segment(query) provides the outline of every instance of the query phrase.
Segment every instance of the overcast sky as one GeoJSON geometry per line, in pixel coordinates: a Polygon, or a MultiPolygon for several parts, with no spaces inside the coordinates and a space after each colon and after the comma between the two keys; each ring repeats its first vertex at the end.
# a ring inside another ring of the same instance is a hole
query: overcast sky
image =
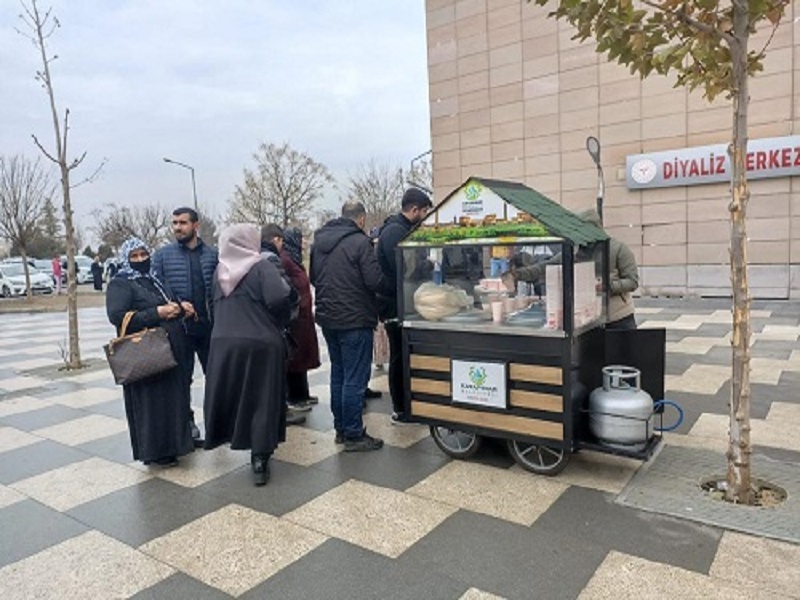
{"type": "MultiPolygon", "coordinates": [[[[71,109],[70,155],[87,150],[87,160],[73,177],[86,177],[103,158],[109,159],[98,182],[74,189],[73,202],[80,226],[89,229],[92,210],[107,203],[128,204],[161,202],[169,206],[192,203],[190,171],[162,162],[165,156],[194,166],[200,203],[221,214],[259,142],[287,142],[328,166],[340,182],[371,158],[402,166],[430,147],[428,112],[424,0],[113,0],[39,0],[42,7],[52,6],[62,26],[49,41],[51,53],[59,55],[52,68],[59,110],[71,109]]],[[[38,156],[30,136],[35,133],[51,150],[54,144],[48,101],[33,75],[41,67],[35,47],[18,33],[20,6],[18,0],[0,0],[0,153],[38,156]]],[[[324,203],[335,206],[339,196],[331,192],[324,203]]]]}

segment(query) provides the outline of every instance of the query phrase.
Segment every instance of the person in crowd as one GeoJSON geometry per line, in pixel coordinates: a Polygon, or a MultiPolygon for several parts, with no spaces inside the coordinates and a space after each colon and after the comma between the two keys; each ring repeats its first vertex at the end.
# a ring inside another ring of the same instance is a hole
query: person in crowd
{"type": "MultiPolygon", "coordinates": [[[[200,225],[198,214],[194,209],[183,207],[174,210],[172,214],[172,229],[176,241],[157,250],[153,258],[153,266],[158,277],[171,289],[178,299],[191,302],[196,310],[197,318],[187,322],[187,342],[183,356],[177,358],[185,363],[188,380],[191,386],[196,353],[204,373],[206,372],[212,324],[210,311],[211,289],[214,271],[218,262],[217,250],[203,243],[198,234],[200,225]]],[[[201,434],[194,421],[194,415],[190,404],[188,408],[191,420],[192,433],[196,446],[202,446],[201,434]]]]}
{"type": "Polygon", "coordinates": [[[403,380],[402,353],[402,334],[398,317],[397,284],[398,276],[395,252],[398,244],[416,224],[423,220],[432,206],[430,198],[422,191],[416,188],[409,188],[403,195],[400,213],[387,219],[380,233],[377,249],[377,256],[386,286],[379,295],[380,312],[387,334],[389,345],[389,387],[393,407],[392,422],[399,423],[408,421],[404,405],[405,399],[405,388],[403,380]]]}
{"type": "Polygon", "coordinates": [[[93,286],[95,291],[102,291],[103,283],[103,268],[99,256],[95,256],[93,262],[91,266],[91,271],[93,279],[93,286]]]}
{"type": "Polygon", "coordinates": [[[233,450],[250,450],[254,485],[265,486],[270,476],[269,458],[280,442],[284,441],[286,432],[285,371],[287,344],[284,334],[291,317],[291,289],[275,265],[261,256],[259,229],[250,223],[228,226],[221,234],[219,264],[214,277],[213,294],[213,327],[206,380],[204,408],[206,428],[205,449],[211,449],[228,442],[233,450]]]}
{"type": "MultiPolygon", "coordinates": [[[[632,293],[638,288],[639,282],[638,270],[634,254],[625,243],[613,237],[609,237],[609,302],[606,329],[617,330],[636,329],[635,311],[632,293]]],[[[511,275],[515,281],[524,281],[538,284],[544,279],[547,264],[561,264],[560,252],[547,261],[536,262],[527,266],[517,267],[512,262],[511,269],[506,275],[511,275]]],[[[602,229],[602,221],[596,209],[589,209],[579,214],[582,220],[602,229]]]]}
{"type": "Polygon", "coordinates": [[[60,295],[62,291],[63,278],[63,274],[61,262],[57,254],[52,261],[52,267],[53,275],[55,282],[56,290],[56,294],[60,295]]]}
{"type": "Polygon", "coordinates": [[[298,228],[285,229],[280,255],[283,267],[292,285],[299,294],[299,317],[291,323],[290,332],[297,347],[289,363],[287,379],[289,402],[290,406],[300,406],[318,404],[318,398],[310,394],[308,378],[308,371],[318,368],[320,364],[319,348],[313,312],[313,301],[309,279],[302,261],[302,231],[298,228]]]}
{"type": "MultiPolygon", "coordinates": [[[[166,467],[178,464],[178,458],[194,450],[188,416],[189,397],[190,391],[183,364],[179,360],[177,366],[157,375],[123,386],[123,395],[134,460],[166,467]]],[[[126,312],[135,311],[125,333],[134,333],[146,328],[162,327],[167,331],[174,356],[179,357],[186,342],[182,319],[194,317],[194,308],[188,301],[178,302],[153,272],[148,248],[142,240],[132,237],[123,243],[120,253],[121,268],[108,285],[106,300],[107,315],[111,323],[116,326],[119,334],[126,312]]]]}
{"type": "MultiPolygon", "coordinates": [[[[273,263],[287,283],[291,286],[291,299],[292,309],[291,324],[295,323],[299,314],[299,296],[297,291],[285,270],[281,255],[284,238],[283,230],[276,224],[269,223],[261,228],[261,256],[273,263]]],[[[307,402],[291,402],[291,391],[289,387],[289,376],[287,372],[287,415],[286,419],[287,425],[299,425],[305,423],[306,418],[302,413],[311,411],[311,404],[307,402]]],[[[289,340],[290,354],[290,360],[298,350],[296,340],[290,331],[284,332],[289,340]]]]}
{"type": "Polygon", "coordinates": [[[316,321],[322,328],[331,362],[330,397],[337,443],[344,443],[346,452],[379,450],[383,445],[383,440],[368,435],[363,425],[362,406],[371,368],[373,331],[378,321],[376,294],[383,286],[383,279],[371,241],[365,232],[366,210],[360,202],[348,202],[343,205],[341,217],[331,220],[316,232],[311,252],[310,279],[316,290],[316,321]]]}

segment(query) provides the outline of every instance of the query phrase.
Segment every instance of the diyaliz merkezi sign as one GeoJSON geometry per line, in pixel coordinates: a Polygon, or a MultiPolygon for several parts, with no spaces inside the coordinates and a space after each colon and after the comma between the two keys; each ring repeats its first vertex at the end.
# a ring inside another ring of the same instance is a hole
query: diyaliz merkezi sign
{"type": "MultiPolygon", "coordinates": [[[[626,156],[626,181],[628,189],[644,189],[677,186],[688,186],[731,181],[730,159],[727,152],[728,144],[713,145],[626,156]]],[[[776,178],[800,175],[800,135],[749,140],[745,162],[748,179],[776,178]]]]}

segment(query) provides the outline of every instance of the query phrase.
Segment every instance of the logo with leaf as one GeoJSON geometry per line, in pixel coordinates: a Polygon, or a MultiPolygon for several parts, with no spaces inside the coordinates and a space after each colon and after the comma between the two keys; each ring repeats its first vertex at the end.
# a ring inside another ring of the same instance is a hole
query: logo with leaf
{"type": "Polygon", "coordinates": [[[469,368],[469,377],[471,381],[474,385],[478,387],[482,387],[486,380],[487,376],[485,368],[481,367],[476,367],[474,366],[469,368]]]}
{"type": "Polygon", "coordinates": [[[464,192],[467,199],[471,201],[477,200],[481,193],[483,187],[479,184],[475,182],[466,185],[464,192]]]}

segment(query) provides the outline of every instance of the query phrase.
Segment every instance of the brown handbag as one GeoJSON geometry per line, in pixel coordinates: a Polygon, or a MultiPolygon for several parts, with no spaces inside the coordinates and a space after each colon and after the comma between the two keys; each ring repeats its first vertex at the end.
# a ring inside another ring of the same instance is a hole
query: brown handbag
{"type": "Polygon", "coordinates": [[[130,311],[125,314],[120,331],[120,336],[111,340],[104,348],[106,356],[116,384],[123,385],[133,383],[169,370],[178,364],[174,356],[170,343],[168,333],[161,327],[149,328],[126,336],[126,330],[136,311],[130,311]]]}

